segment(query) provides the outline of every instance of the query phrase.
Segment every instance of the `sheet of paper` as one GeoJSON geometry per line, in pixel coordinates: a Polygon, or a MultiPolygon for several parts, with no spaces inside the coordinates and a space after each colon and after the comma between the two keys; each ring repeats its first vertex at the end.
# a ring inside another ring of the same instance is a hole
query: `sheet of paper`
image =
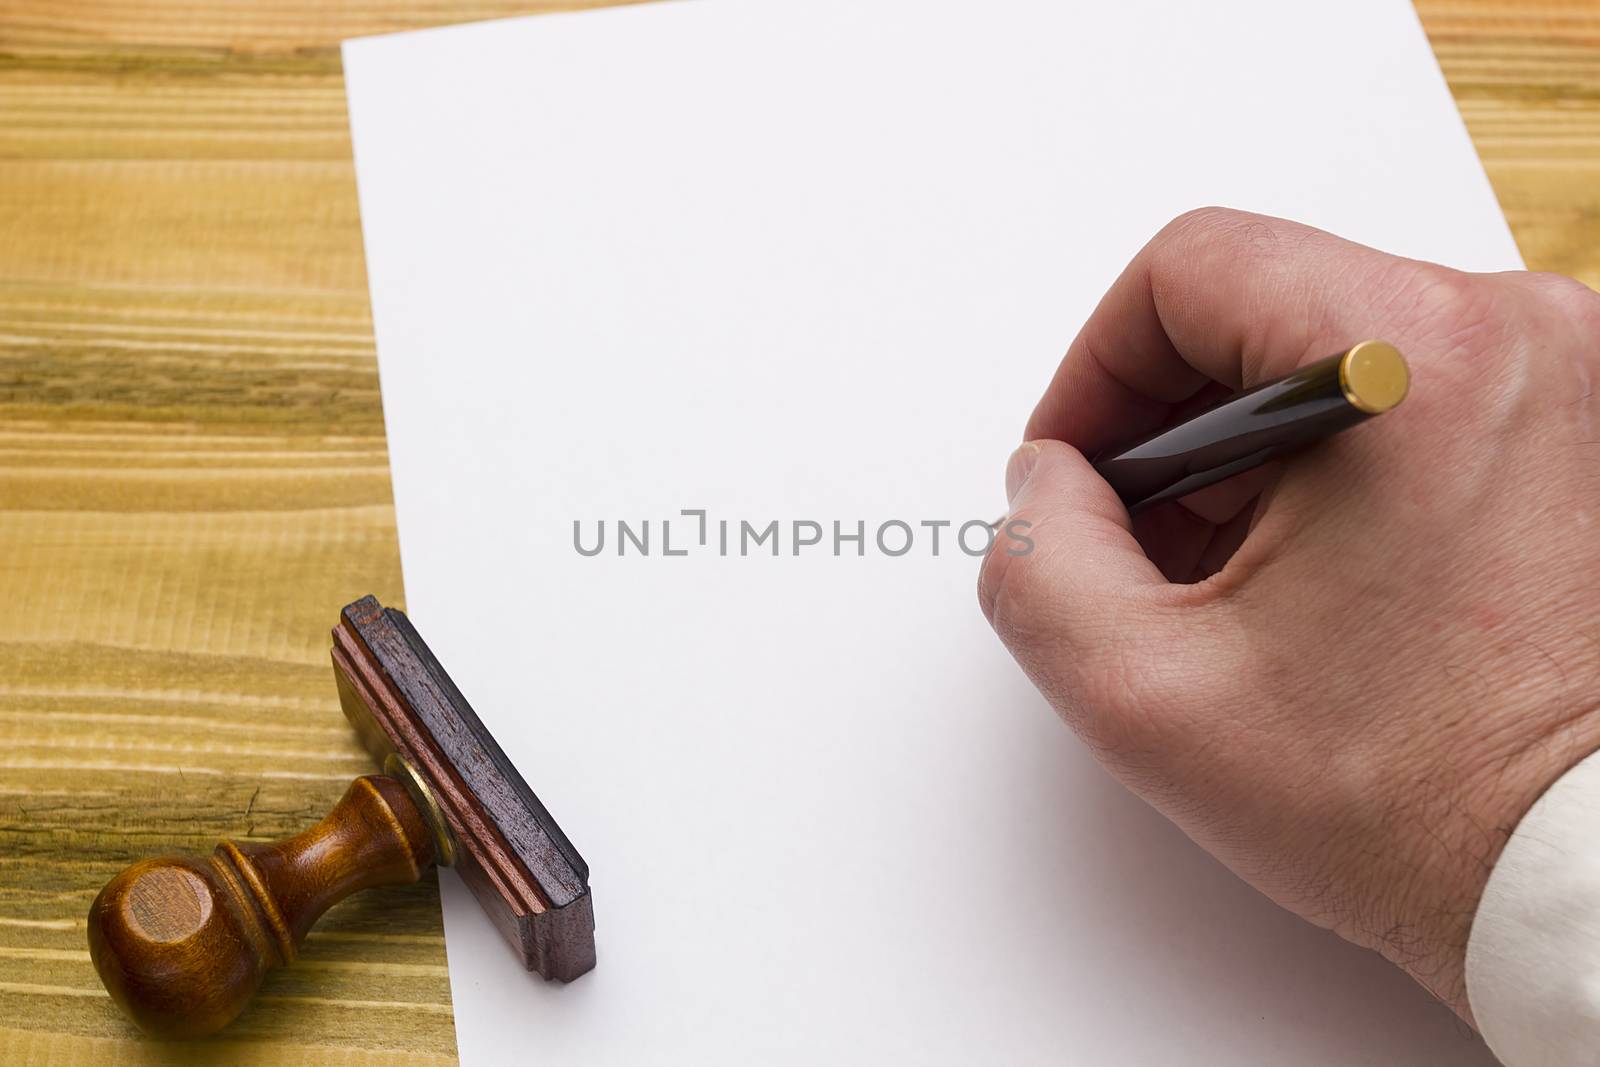
{"type": "Polygon", "coordinates": [[[1135,250],[1174,213],[1213,201],[1294,217],[1397,252],[1472,269],[1517,268],[1520,259],[1415,17],[1405,0],[1059,3],[1052,0],[691,0],[499,22],[350,42],[345,58],[409,612],[593,869],[599,967],[565,988],[524,973],[458,882],[443,878],[459,1047],[465,1063],[1450,1064],[1491,1062],[1465,1028],[1389,966],[1275,909],[1102,773],[1010,662],[976,609],[975,562],[952,543],[957,526],[1003,510],[1002,467],[1040,390],[1090,307],[1135,250]],[[878,526],[895,519],[917,534],[910,552],[891,556],[874,543],[878,526]],[[617,520],[651,528],[650,552],[618,555],[617,520]],[[781,541],[739,553],[740,522],[760,533],[776,520],[781,541]],[[820,524],[824,542],[794,554],[795,522],[820,524]],[[867,537],[833,554],[833,522],[867,537]],[[922,523],[951,521],[935,556],[922,523]]]}

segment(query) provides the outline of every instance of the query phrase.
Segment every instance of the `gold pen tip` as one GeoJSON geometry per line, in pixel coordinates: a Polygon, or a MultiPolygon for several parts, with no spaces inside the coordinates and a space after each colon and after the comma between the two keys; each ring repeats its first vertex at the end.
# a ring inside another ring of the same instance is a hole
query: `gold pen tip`
{"type": "Polygon", "coordinates": [[[1392,409],[1404,399],[1409,387],[1409,372],[1404,358],[1394,346],[1383,341],[1369,340],[1355,345],[1344,354],[1339,363],[1339,380],[1344,395],[1353,406],[1368,414],[1377,415],[1392,409]]]}

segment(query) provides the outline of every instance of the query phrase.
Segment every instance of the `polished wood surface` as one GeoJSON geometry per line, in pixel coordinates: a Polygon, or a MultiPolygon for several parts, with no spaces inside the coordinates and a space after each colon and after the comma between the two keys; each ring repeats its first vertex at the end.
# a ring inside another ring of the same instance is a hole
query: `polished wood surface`
{"type": "MultiPolygon", "coordinates": [[[[109,1001],[89,961],[83,917],[100,885],[131,861],[168,848],[203,850],[220,837],[265,841],[294,832],[329,808],[352,777],[373,769],[340,716],[326,657],[326,628],[343,604],[369,591],[399,603],[400,578],[337,45],[346,36],[570,6],[501,0],[443,4],[401,0],[10,0],[0,7],[0,1060],[59,1064],[200,1062],[421,1063],[453,1060],[455,1047],[435,882],[362,894],[333,909],[307,940],[299,964],[267,976],[257,1005],[221,1036],[188,1046],[141,1040],[109,1001]]],[[[1528,263],[1600,284],[1600,0],[1421,0],[1422,18],[1528,263]]]]}
{"type": "Polygon", "coordinates": [[[224,840],[207,859],[175,854],[138,862],[113,877],[90,906],[87,934],[91,960],[112,998],[144,1032],[157,1037],[188,1038],[213,1034],[235,1019],[257,992],[267,971],[292,963],[312,926],[328,909],[355,892],[375,886],[413,884],[436,860],[433,832],[400,781],[377,775],[358,777],[332,811],[313,826],[284,841],[240,844],[224,840]]]}

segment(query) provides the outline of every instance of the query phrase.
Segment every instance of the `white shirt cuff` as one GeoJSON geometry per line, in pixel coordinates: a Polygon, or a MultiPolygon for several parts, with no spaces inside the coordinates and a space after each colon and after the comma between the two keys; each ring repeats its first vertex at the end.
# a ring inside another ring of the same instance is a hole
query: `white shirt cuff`
{"type": "Polygon", "coordinates": [[[1521,820],[1491,872],[1472,925],[1465,966],[1469,1002],[1480,1031],[1492,1051],[1508,1067],[1582,1067],[1600,1064],[1600,756],[1597,752],[1573,768],[1549,788],[1521,820]]]}

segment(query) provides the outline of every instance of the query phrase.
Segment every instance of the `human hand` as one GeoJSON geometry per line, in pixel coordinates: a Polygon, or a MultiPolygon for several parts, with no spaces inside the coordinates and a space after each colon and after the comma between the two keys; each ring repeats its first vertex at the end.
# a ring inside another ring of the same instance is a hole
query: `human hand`
{"type": "Polygon", "coordinates": [[[1013,557],[1001,543],[985,560],[978,588],[983,611],[1033,682],[1119,778],[1257,889],[1293,912],[1389,958],[1471,1022],[1462,974],[1468,930],[1488,873],[1518,819],[1549,784],[1600,744],[1600,295],[1565,277],[1522,273],[1474,275],[1383,254],[1289,221],[1208,208],[1174,220],[1133,260],[1072,343],[1006,469],[1011,521],[1028,521],[1035,550],[1013,557]],[[1393,342],[1409,359],[1413,384],[1405,405],[1284,464],[1259,469],[1132,519],[1084,457],[1177,420],[1193,409],[1371,337],[1393,342]]]}

